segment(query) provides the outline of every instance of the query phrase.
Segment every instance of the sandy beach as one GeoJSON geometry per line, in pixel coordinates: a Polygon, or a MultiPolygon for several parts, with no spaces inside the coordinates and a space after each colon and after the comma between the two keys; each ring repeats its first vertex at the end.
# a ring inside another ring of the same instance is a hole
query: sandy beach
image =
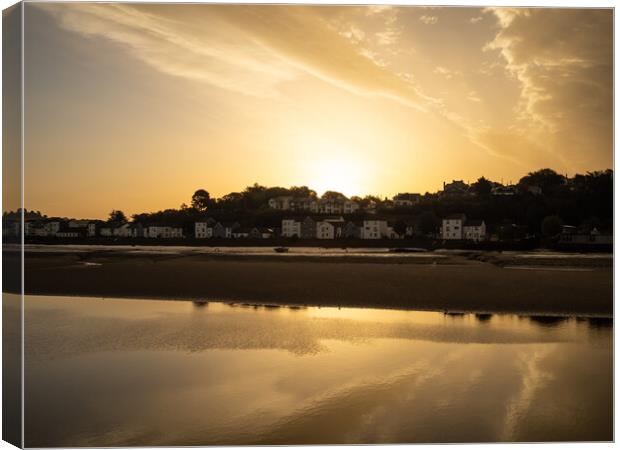
{"type": "MultiPolygon", "coordinates": [[[[27,250],[25,288],[28,294],[70,295],[129,298],[157,298],[267,304],[370,307],[469,312],[595,316],[611,317],[613,310],[613,302],[611,257],[586,255],[547,255],[546,259],[539,255],[471,255],[456,253],[429,255],[420,257],[367,255],[289,255],[215,254],[207,252],[120,250],[48,248],[27,250]]],[[[5,251],[5,290],[15,291],[16,286],[11,284],[12,261],[17,261],[17,252],[5,251]]]]}

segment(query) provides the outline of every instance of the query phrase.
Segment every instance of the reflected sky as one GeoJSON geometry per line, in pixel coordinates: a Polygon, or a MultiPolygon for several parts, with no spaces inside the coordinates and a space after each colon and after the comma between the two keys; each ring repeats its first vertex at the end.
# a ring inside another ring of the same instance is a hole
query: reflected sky
{"type": "Polygon", "coordinates": [[[567,319],[548,321],[516,316],[452,315],[429,312],[335,308],[295,308],[145,300],[121,300],[31,296],[26,300],[26,444],[32,446],[364,443],[583,440],[610,440],[612,436],[612,322],[567,319]]]}

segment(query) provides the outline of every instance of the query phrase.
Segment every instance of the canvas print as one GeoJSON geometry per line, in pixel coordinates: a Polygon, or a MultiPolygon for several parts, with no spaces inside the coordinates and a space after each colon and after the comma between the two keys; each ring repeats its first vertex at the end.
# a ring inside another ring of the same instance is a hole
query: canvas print
{"type": "Polygon", "coordinates": [[[370,5],[28,2],[5,9],[3,20],[3,439],[19,447],[76,447],[613,441],[613,8],[438,7],[370,5]]]}

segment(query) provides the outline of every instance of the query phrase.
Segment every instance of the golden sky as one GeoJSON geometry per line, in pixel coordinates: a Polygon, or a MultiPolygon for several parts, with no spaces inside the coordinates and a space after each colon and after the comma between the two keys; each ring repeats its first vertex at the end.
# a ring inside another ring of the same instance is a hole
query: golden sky
{"type": "Polygon", "coordinates": [[[26,206],[53,215],[102,218],[113,208],[131,213],[175,207],[189,201],[194,189],[204,188],[217,197],[257,182],[266,185],[308,185],[320,193],[328,189],[355,195],[437,191],[444,180],[461,179],[473,181],[482,175],[498,181],[513,182],[531,170],[547,167],[569,174],[612,167],[612,121],[613,17],[611,9],[501,9],[364,6],[254,6],[178,4],[93,4],[27,3],[25,19],[25,98],[26,206]]]}

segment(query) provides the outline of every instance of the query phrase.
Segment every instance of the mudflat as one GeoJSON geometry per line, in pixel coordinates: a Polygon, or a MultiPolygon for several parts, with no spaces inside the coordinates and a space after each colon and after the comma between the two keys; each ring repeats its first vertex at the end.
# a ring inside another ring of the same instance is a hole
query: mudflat
{"type": "MultiPolygon", "coordinates": [[[[291,255],[284,257],[277,255],[210,254],[186,252],[148,252],[115,250],[98,251],[92,250],[57,249],[25,252],[25,289],[27,294],[141,298],[237,302],[241,303],[394,308],[444,311],[592,316],[611,317],[613,312],[613,272],[610,258],[579,256],[543,258],[528,258],[513,256],[464,255],[460,254],[392,257],[349,255],[322,257],[303,255],[291,255]]],[[[4,251],[5,291],[17,291],[18,252],[4,251]]]]}

